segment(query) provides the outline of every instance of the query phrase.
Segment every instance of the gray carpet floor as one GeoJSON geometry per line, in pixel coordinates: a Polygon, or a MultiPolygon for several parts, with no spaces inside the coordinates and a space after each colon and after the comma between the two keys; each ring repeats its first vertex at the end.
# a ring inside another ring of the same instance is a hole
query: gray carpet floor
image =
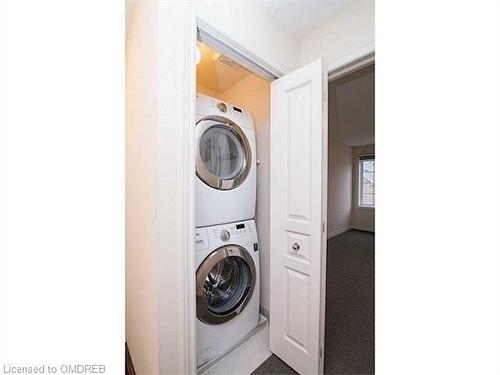
{"type": "MultiPolygon", "coordinates": [[[[373,233],[351,230],[328,240],[325,336],[325,350],[324,373],[339,375],[355,374],[362,375],[375,373],[375,237],[373,233]]],[[[277,357],[273,355],[252,374],[295,374],[297,373],[277,357]]]]}

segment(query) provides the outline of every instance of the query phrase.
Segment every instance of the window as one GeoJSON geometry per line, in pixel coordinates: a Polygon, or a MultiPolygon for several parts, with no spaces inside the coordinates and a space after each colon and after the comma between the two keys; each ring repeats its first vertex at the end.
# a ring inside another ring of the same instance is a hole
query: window
{"type": "Polygon", "coordinates": [[[375,157],[372,155],[368,156],[361,156],[359,160],[358,204],[359,207],[375,208],[375,157]]]}

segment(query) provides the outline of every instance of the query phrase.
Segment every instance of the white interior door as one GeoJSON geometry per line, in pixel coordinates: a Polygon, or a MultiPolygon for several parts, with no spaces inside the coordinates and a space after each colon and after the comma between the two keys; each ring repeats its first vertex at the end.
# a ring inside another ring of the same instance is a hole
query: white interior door
{"type": "Polygon", "coordinates": [[[323,374],[324,309],[326,236],[324,231],[326,208],[327,134],[326,111],[327,76],[322,60],[317,60],[273,82],[271,88],[271,240],[270,350],[301,374],[323,374]]]}

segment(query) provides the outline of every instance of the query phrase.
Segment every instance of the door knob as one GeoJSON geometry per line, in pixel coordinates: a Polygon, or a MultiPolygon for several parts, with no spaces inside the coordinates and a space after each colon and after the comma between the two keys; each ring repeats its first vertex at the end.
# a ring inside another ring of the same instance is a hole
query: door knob
{"type": "Polygon", "coordinates": [[[300,245],[298,243],[294,243],[292,247],[293,250],[298,250],[300,249],[300,245]]]}

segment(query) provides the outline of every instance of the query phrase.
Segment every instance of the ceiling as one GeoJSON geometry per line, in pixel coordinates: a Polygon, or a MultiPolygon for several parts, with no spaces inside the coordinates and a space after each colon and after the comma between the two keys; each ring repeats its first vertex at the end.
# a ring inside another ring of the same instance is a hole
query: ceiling
{"type": "Polygon", "coordinates": [[[373,65],[367,67],[329,83],[328,109],[330,114],[329,119],[329,127],[334,139],[353,147],[375,144],[375,69],[373,65]]]}
{"type": "Polygon", "coordinates": [[[235,66],[234,68],[230,67],[219,60],[227,59],[219,53],[202,43],[198,41],[198,47],[201,53],[201,60],[197,67],[197,84],[214,91],[218,93],[222,93],[230,88],[235,84],[251,74],[248,70],[233,62],[235,66]]]}
{"type": "Polygon", "coordinates": [[[353,1],[351,0],[261,0],[263,9],[272,14],[285,29],[299,39],[307,35],[326,21],[338,13],[353,1]]]}
{"type": "MultiPolygon", "coordinates": [[[[299,39],[307,35],[322,24],[345,8],[349,4],[356,0],[259,0],[254,2],[259,4],[263,10],[271,14],[284,29],[299,39]]],[[[128,31],[130,25],[133,8],[136,4],[138,0],[125,0],[126,8],[126,30],[128,31]]]]}

